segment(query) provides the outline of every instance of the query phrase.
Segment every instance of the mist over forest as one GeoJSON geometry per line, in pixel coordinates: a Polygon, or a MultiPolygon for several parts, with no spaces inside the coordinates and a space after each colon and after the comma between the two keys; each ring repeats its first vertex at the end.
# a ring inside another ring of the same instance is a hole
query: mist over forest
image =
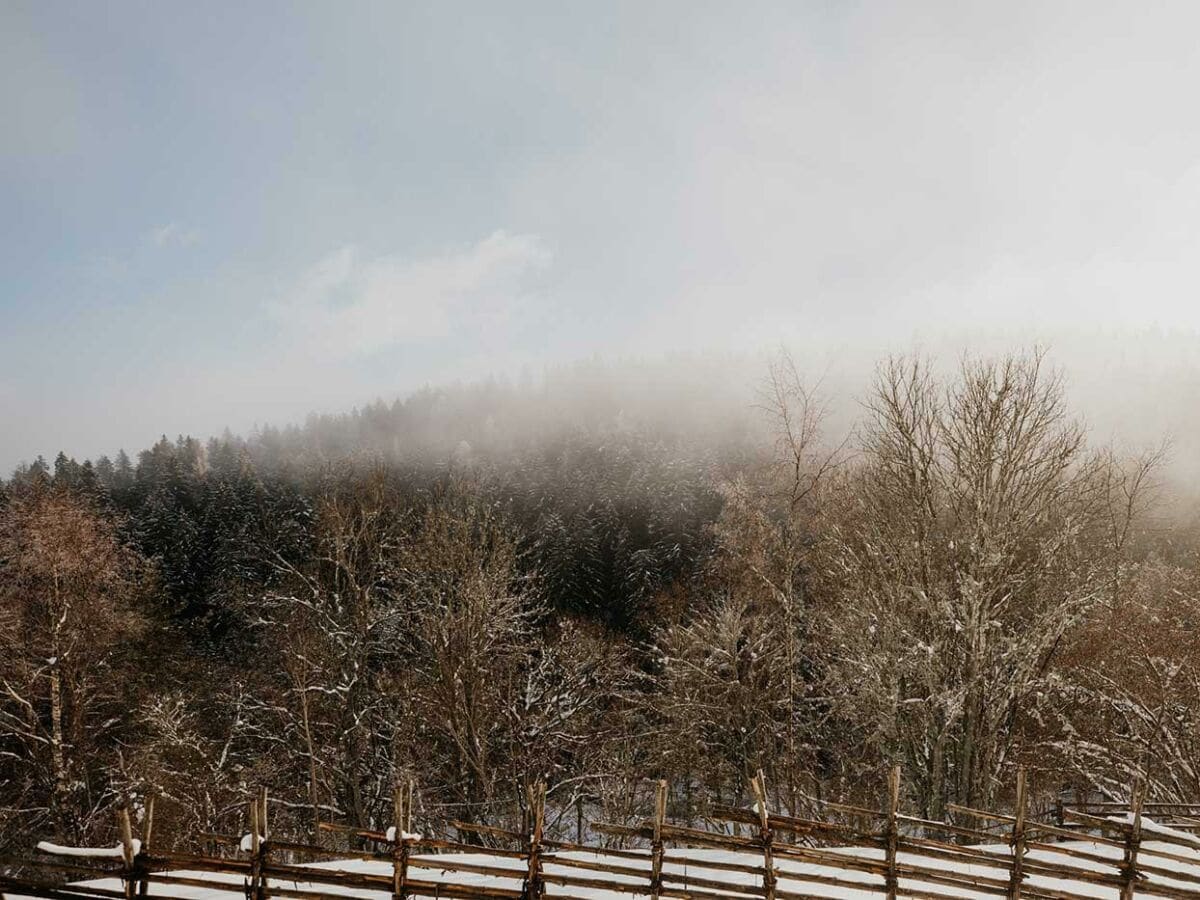
{"type": "Polygon", "coordinates": [[[1050,348],[921,346],[902,356],[680,357],[656,361],[588,362],[547,370],[542,377],[425,388],[403,398],[242,435],[164,437],[148,448],[82,460],[64,452],[18,466],[0,494],[0,849],[35,833],[88,844],[112,838],[112,805],[154,793],[175,834],[234,830],[246,793],[265,783],[284,806],[278,826],[315,839],[325,818],[376,828],[387,822],[397,778],[416,778],[422,827],[436,832],[452,820],[503,826],[518,821],[525,784],[545,780],[554,809],[593,809],[609,821],[631,821],[645,802],[646,776],[669,779],[680,817],[697,820],[714,804],[744,802],[753,773],[766,770],[781,808],[801,813],[814,796],[856,801],[877,794],[886,766],[898,762],[920,815],[1005,802],[1015,767],[1028,767],[1044,803],[1059,794],[1119,796],[1137,771],[1160,799],[1185,800],[1200,793],[1200,526],[1189,476],[1195,467],[1193,343],[1168,335],[1104,335],[1050,348]]]}
{"type": "Polygon", "coordinates": [[[0,900],[679,900],[840,898],[977,900],[1200,899],[1200,116],[1189,115],[1200,79],[1200,3],[807,0],[558,2],[2,0],[0,21],[0,900]]]}
{"type": "MultiPolygon", "coordinates": [[[[660,356],[598,355],[589,359],[499,372],[489,376],[358,397],[358,402],[306,410],[303,394],[292,394],[286,404],[265,400],[254,412],[231,417],[228,409],[215,415],[206,409],[189,416],[186,404],[172,413],[173,430],[133,420],[121,425],[126,451],[135,456],[138,434],[148,447],[158,436],[231,437],[250,443],[284,440],[292,451],[303,449],[308,459],[372,452],[390,459],[445,457],[462,443],[490,454],[574,429],[635,426],[697,447],[763,440],[764,420],[757,409],[764,374],[772,357],[782,349],[794,358],[805,380],[822,396],[830,433],[849,434],[861,413],[861,401],[881,360],[893,355],[916,355],[948,370],[964,355],[996,356],[1037,347],[1046,350],[1048,361],[1063,373],[1068,403],[1095,443],[1115,443],[1132,450],[1169,443],[1164,468],[1176,491],[1187,493],[1200,474],[1200,346],[1189,329],[1095,327],[938,329],[915,327],[911,335],[849,338],[842,334],[785,343],[755,352],[682,351],[660,356]]],[[[115,456],[121,444],[106,446],[92,437],[74,444],[39,446],[15,429],[0,446],[8,472],[40,456],[49,462],[60,451],[79,459],[115,456]]]]}

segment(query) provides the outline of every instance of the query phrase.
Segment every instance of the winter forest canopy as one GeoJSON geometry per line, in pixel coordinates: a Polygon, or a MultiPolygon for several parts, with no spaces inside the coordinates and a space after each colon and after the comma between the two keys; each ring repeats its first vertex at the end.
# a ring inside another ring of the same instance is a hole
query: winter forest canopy
{"type": "Polygon", "coordinates": [[[21,467],[0,488],[0,849],[27,844],[31,835],[91,845],[111,839],[113,805],[153,791],[174,835],[235,830],[247,794],[264,783],[285,806],[275,827],[309,835],[319,820],[386,825],[398,775],[416,779],[419,820],[433,831],[450,819],[511,826],[527,783],[546,780],[553,827],[567,829],[582,806],[616,822],[643,812],[647,777],[668,778],[679,816],[700,818],[710,803],[744,803],[754,771],[763,768],[781,809],[800,810],[812,795],[854,801],[878,795],[888,765],[902,765],[908,803],[924,817],[942,818],[950,804],[1001,805],[1020,765],[1043,797],[1066,788],[1121,796],[1137,773],[1157,800],[1200,800],[1200,529],[1172,503],[1162,475],[1165,451],[1130,454],[1088,439],[1050,359],[1038,351],[936,366],[916,356],[882,361],[850,417],[827,414],[829,399],[782,354],[764,375],[757,403],[683,427],[598,402],[581,415],[584,380],[552,397],[533,388],[486,385],[436,391],[249,437],[164,439],[142,453],[79,462],[67,454],[21,467]]]}

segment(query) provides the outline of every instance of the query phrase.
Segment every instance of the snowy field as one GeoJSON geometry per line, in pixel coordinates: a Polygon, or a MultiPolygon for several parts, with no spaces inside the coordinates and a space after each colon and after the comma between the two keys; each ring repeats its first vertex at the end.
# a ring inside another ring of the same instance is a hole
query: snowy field
{"type": "MultiPolygon", "coordinates": [[[[544,853],[543,872],[546,896],[617,900],[647,895],[651,859],[618,857],[599,852],[544,853]],[[587,868],[593,862],[627,869],[627,873],[600,872],[587,868]],[[596,881],[589,886],[555,884],[562,877],[596,881]]],[[[727,870],[731,864],[751,871],[762,865],[762,855],[729,851],[668,849],[664,865],[664,896],[741,897],[762,896],[760,872],[727,870]]],[[[483,853],[412,856],[409,866],[410,893],[430,896],[444,892],[459,895],[473,888],[520,892],[526,864],[525,860],[483,853]],[[451,862],[513,872],[510,878],[500,874],[454,871],[444,867],[451,862]]],[[[1029,850],[1027,862],[1077,867],[1078,877],[1061,878],[1032,873],[1022,885],[1025,896],[1097,898],[1119,898],[1117,887],[1089,882],[1089,877],[1116,874],[1122,861],[1122,849],[1086,839],[1029,850]]],[[[1139,869],[1148,874],[1135,896],[1200,896],[1200,839],[1182,832],[1170,831],[1171,843],[1153,840],[1155,832],[1166,830],[1145,821],[1147,833],[1139,854],[1139,869]]],[[[850,871],[832,866],[776,858],[778,896],[861,899],[883,896],[883,879],[877,874],[850,871]]],[[[340,860],[303,866],[313,871],[316,881],[269,879],[268,893],[285,897],[290,892],[310,892],[375,900],[389,900],[390,889],[323,884],[317,872],[345,872],[391,880],[393,868],[387,860],[340,860]]],[[[244,879],[240,875],[180,870],[161,874],[165,881],[151,883],[148,895],[186,900],[245,900],[244,879]]],[[[901,852],[897,863],[939,871],[1003,881],[1008,878],[1004,869],[901,852]]],[[[902,896],[928,898],[984,898],[997,896],[997,891],[981,892],[901,876],[900,888],[902,896]]],[[[823,851],[882,861],[883,852],[861,849],[834,849],[823,851]]],[[[1004,844],[973,848],[995,856],[1002,867],[1011,852],[1004,844]]],[[[120,879],[108,878],[77,885],[120,891],[120,879]]]]}

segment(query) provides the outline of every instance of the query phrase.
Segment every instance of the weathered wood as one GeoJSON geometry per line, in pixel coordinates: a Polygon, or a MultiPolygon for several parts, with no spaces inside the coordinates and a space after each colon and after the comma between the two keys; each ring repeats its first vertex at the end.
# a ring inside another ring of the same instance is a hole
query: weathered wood
{"type": "Polygon", "coordinates": [[[122,851],[123,870],[122,877],[124,895],[129,900],[133,900],[136,892],[135,869],[135,855],[129,810],[127,806],[122,806],[118,811],[118,820],[122,851]]]}
{"type": "MultiPolygon", "coordinates": [[[[1077,831],[1044,823],[1026,823],[1027,834],[1034,832],[1073,841],[1083,840],[1120,849],[1124,847],[1123,841],[1101,836],[1081,836],[1077,831]]],[[[952,812],[982,820],[1012,825],[1015,821],[1015,817],[975,809],[948,803],[947,809],[952,812]]],[[[995,835],[981,833],[981,841],[995,840],[995,835]]],[[[1072,810],[1063,809],[1063,816],[1068,818],[1074,814],[1072,810]]],[[[1109,825],[1115,824],[1103,819],[1097,819],[1096,822],[1109,825]]]]}
{"type": "Polygon", "coordinates": [[[1012,852],[1009,897],[1013,900],[1019,900],[1023,881],[1025,877],[1023,866],[1026,850],[1025,821],[1027,809],[1026,782],[1026,771],[1022,767],[1018,772],[1013,824],[1010,839],[1010,844],[1012,852]]]}
{"type": "Polygon", "coordinates": [[[37,879],[0,879],[0,890],[46,900],[133,900],[130,886],[136,886],[137,900],[160,900],[159,889],[208,887],[237,895],[244,888],[248,900],[266,900],[268,887],[275,900],[344,900],[346,893],[367,891],[386,900],[438,897],[472,900],[559,900],[598,891],[668,900],[715,900],[737,896],[765,900],[810,900],[815,894],[854,889],[878,897],[936,900],[968,894],[1016,900],[1087,900],[1095,895],[1200,900],[1200,845],[1186,836],[1143,831],[1144,784],[1133,788],[1132,821],[1119,821],[1065,808],[1063,819],[1079,826],[1077,831],[1029,821],[1027,783],[1020,772],[1012,816],[951,807],[964,814],[1005,827],[1002,834],[900,814],[899,770],[891,771],[884,810],[868,810],[842,803],[825,806],[879,825],[878,832],[837,823],[771,814],[763,772],[751,779],[753,809],[719,809],[721,819],[753,826],[749,833],[729,834],[667,823],[667,783],[656,784],[654,816],[634,826],[597,824],[591,830],[648,841],[649,849],[608,850],[545,838],[545,786],[531,786],[527,799],[528,818],[521,832],[457,822],[459,829],[521,848],[496,850],[445,839],[411,838],[413,782],[397,785],[393,799],[394,834],[322,823],[322,827],[382,844],[373,851],[341,851],[270,839],[266,790],[259,790],[249,805],[249,851],[239,861],[153,850],[153,799],[148,799],[140,852],[135,853],[128,808],[118,813],[121,841],[119,870],[69,861],[37,863],[47,871],[122,878],[122,891],[48,884],[37,879]],[[353,859],[379,863],[366,872],[272,862],[273,850],[325,859],[353,859]],[[718,849],[721,855],[668,850],[666,845],[718,849]],[[494,856],[420,855],[419,850],[485,853],[494,856]],[[481,883],[454,884],[435,873],[457,873],[481,883]],[[1057,836],[1082,843],[1050,843],[1057,836]],[[978,846],[952,842],[957,838],[974,840],[978,846]],[[172,875],[170,869],[195,870],[172,875]]]}
{"type": "Polygon", "coordinates": [[[510,831],[492,826],[464,822],[457,820],[450,820],[447,824],[462,832],[481,834],[500,839],[515,842],[519,844],[525,841],[527,834],[510,831]]]}
{"type": "MultiPolygon", "coordinates": [[[[271,840],[272,849],[330,859],[351,859],[389,863],[395,858],[392,850],[376,852],[359,850],[336,850],[309,844],[276,840],[271,840]]],[[[436,850],[444,850],[468,853],[485,852],[490,855],[524,860],[526,856],[524,850],[515,850],[486,848],[457,841],[427,838],[407,840],[411,857],[415,851],[436,850]]],[[[549,846],[551,842],[543,841],[543,846],[549,846]]],[[[585,848],[593,852],[597,848],[585,848]]]]}
{"type": "Polygon", "coordinates": [[[772,851],[773,837],[769,819],[769,813],[767,808],[765,778],[763,772],[760,768],[751,783],[752,790],[755,796],[759,814],[760,836],[763,849],[763,863],[764,867],[763,882],[764,895],[767,900],[775,900],[777,882],[772,851]]]}
{"type": "Polygon", "coordinates": [[[152,869],[179,867],[237,875],[248,876],[252,868],[251,861],[243,859],[231,859],[170,851],[156,850],[146,858],[147,865],[152,869]]]}
{"type": "Polygon", "coordinates": [[[133,844],[131,821],[128,808],[123,805],[118,811],[118,821],[120,837],[122,848],[122,857],[126,870],[132,869],[135,854],[133,844]]]}
{"type": "Polygon", "coordinates": [[[252,800],[249,805],[248,810],[250,842],[250,852],[253,857],[257,858],[260,840],[259,811],[258,805],[256,800],[252,800]]]}
{"type": "MultiPolygon", "coordinates": [[[[847,843],[853,843],[862,838],[882,839],[882,835],[855,828],[846,824],[780,815],[770,815],[770,823],[773,830],[808,836],[829,836],[844,837],[847,843]]],[[[758,811],[719,806],[714,808],[714,813],[721,819],[752,824],[759,823],[758,811]]]]}
{"type": "Polygon", "coordinates": [[[662,892],[662,875],[664,851],[663,835],[666,813],[668,790],[668,782],[664,779],[660,779],[656,785],[654,817],[651,836],[651,853],[650,892],[652,900],[659,900],[662,892]]]}
{"type": "Polygon", "coordinates": [[[540,782],[527,788],[527,806],[530,818],[530,829],[527,844],[527,855],[528,859],[524,889],[524,900],[540,900],[543,892],[542,877],[542,869],[540,857],[544,826],[544,815],[546,787],[540,782]]]}
{"type": "Polygon", "coordinates": [[[899,803],[900,775],[900,767],[897,765],[892,768],[889,774],[886,804],[886,836],[885,857],[887,864],[887,871],[885,877],[885,884],[887,900],[896,900],[898,889],[897,854],[898,844],[898,824],[897,819],[899,803]]]}
{"type": "Polygon", "coordinates": [[[394,900],[405,900],[410,845],[405,836],[407,823],[407,806],[411,801],[411,786],[406,790],[397,785],[394,792],[393,803],[393,817],[395,832],[392,850],[393,878],[392,892],[394,900]]]}
{"type": "Polygon", "coordinates": [[[249,808],[250,840],[250,871],[245,883],[245,892],[246,900],[263,900],[263,881],[264,883],[260,816],[261,812],[259,798],[255,797],[250,801],[249,808]]]}
{"type": "Polygon", "coordinates": [[[146,855],[150,852],[153,833],[155,802],[155,795],[152,793],[147,795],[143,821],[140,852],[135,862],[139,874],[137,892],[139,898],[147,898],[149,891],[149,880],[146,876],[147,870],[144,861],[146,855]]]}
{"type": "Polygon", "coordinates": [[[263,840],[269,840],[268,807],[268,790],[265,785],[260,787],[258,796],[259,808],[259,825],[263,840]]]}
{"type": "MultiPolygon", "coordinates": [[[[559,852],[602,853],[606,856],[614,858],[645,861],[649,864],[650,857],[648,851],[637,849],[625,849],[601,847],[544,839],[543,846],[559,852]]],[[[513,851],[498,851],[493,848],[488,848],[487,853],[504,853],[513,851]]]]}
{"type": "Polygon", "coordinates": [[[324,832],[331,832],[360,838],[379,843],[389,843],[386,833],[380,831],[336,823],[320,822],[317,830],[324,832]]]}
{"type": "Polygon", "coordinates": [[[1137,866],[1138,849],[1141,841],[1141,806],[1144,798],[1142,782],[1140,778],[1135,781],[1131,792],[1132,824],[1126,835],[1126,844],[1121,868],[1124,881],[1120,896],[1121,900],[1133,900],[1134,892],[1140,878],[1137,866]]]}
{"type": "MultiPolygon", "coordinates": [[[[89,885],[58,885],[34,880],[18,879],[0,875],[0,892],[27,897],[45,898],[43,900],[78,900],[89,897],[107,900],[121,900],[125,895],[123,890],[107,889],[89,885]]],[[[156,894],[154,900],[189,900],[183,897],[156,894]]]]}
{"type": "MultiPolygon", "coordinates": [[[[478,885],[460,885],[438,881],[419,880],[414,878],[409,880],[407,888],[410,896],[417,897],[451,898],[451,900],[520,900],[521,890],[478,885]]],[[[292,900],[345,900],[346,895],[341,893],[314,891],[297,887],[277,886],[272,890],[275,896],[292,900]]],[[[386,893],[386,885],[382,890],[386,893]]],[[[371,887],[367,889],[380,889],[371,887]]]]}

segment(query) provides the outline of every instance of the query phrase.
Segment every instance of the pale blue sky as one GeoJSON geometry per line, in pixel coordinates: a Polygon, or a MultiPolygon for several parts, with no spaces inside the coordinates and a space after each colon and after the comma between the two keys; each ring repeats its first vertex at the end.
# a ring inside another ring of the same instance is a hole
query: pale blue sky
{"type": "Polygon", "coordinates": [[[683,349],[750,350],[782,340],[833,346],[953,328],[1200,325],[1200,121],[1193,113],[1200,69],[1197,4],[548,2],[544,3],[70,3],[2,1],[0,13],[0,467],[63,447],[81,456],[145,446],[160,432],[203,434],[341,408],[431,382],[504,374],[592,354],[649,355],[683,349]]]}

